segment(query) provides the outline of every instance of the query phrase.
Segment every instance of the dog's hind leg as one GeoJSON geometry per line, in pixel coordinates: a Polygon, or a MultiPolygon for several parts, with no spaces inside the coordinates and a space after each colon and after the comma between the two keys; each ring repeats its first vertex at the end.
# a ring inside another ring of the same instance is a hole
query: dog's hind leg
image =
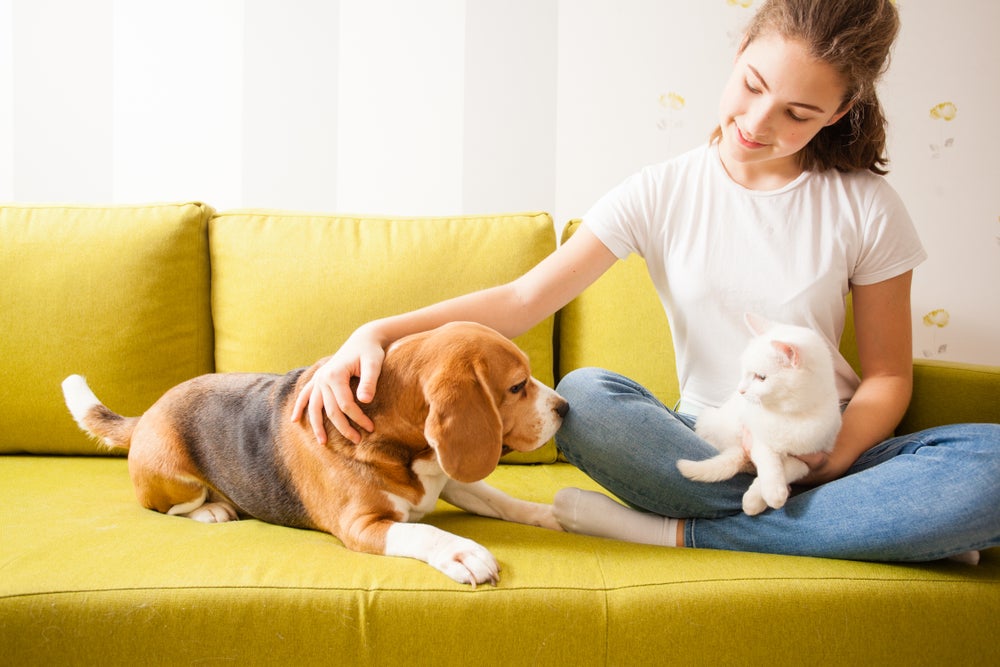
{"type": "Polygon", "coordinates": [[[212,493],[204,483],[194,478],[186,479],[157,477],[151,478],[147,476],[136,481],[136,495],[141,505],[145,507],[167,515],[185,517],[204,523],[222,523],[238,519],[237,509],[227,500],[212,493]]]}
{"type": "Polygon", "coordinates": [[[214,499],[210,502],[206,502],[209,498],[209,490],[204,485],[198,497],[190,501],[174,505],[165,514],[186,517],[204,523],[221,523],[238,520],[238,514],[236,509],[230,502],[219,499],[214,499]]]}

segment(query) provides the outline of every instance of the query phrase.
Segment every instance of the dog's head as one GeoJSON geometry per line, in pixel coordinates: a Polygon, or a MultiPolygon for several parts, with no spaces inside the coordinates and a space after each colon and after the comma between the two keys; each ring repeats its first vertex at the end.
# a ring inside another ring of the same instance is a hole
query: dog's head
{"type": "Polygon", "coordinates": [[[428,411],[423,434],[436,453],[441,467],[449,477],[461,482],[479,481],[492,472],[505,450],[530,451],[542,446],[554,435],[568,409],[568,403],[554,391],[532,377],[527,357],[517,346],[497,332],[485,326],[465,322],[446,325],[422,335],[418,345],[410,351],[420,359],[421,383],[428,411]]]}

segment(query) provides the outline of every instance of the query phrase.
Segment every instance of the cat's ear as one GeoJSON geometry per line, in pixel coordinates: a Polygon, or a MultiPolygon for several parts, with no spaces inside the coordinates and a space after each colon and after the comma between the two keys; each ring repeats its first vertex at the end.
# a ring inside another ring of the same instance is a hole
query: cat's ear
{"type": "Polygon", "coordinates": [[[788,367],[795,368],[799,366],[800,362],[800,357],[798,348],[794,345],[776,340],[771,342],[774,349],[778,352],[781,357],[781,362],[783,367],[788,367]]]}
{"type": "Polygon", "coordinates": [[[744,321],[751,332],[755,335],[762,335],[773,327],[774,323],[762,316],[748,312],[747,311],[744,315],[744,321]]]}

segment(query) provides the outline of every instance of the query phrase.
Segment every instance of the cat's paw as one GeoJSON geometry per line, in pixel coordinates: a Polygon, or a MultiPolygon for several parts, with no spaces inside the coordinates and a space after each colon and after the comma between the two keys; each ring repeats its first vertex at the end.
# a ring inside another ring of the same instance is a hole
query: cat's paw
{"type": "Polygon", "coordinates": [[[749,516],[755,516],[763,512],[768,507],[766,503],[756,487],[752,485],[743,496],[742,503],[743,512],[749,516]]]}
{"type": "Polygon", "coordinates": [[[782,508],[785,504],[789,496],[789,486],[782,481],[774,481],[773,483],[761,484],[760,493],[767,506],[776,509],[782,508]]]}
{"type": "Polygon", "coordinates": [[[783,507],[789,497],[789,487],[780,480],[769,481],[763,481],[758,476],[752,483],[744,495],[742,503],[744,512],[748,515],[753,516],[759,514],[768,508],[779,509],[783,507]]]}

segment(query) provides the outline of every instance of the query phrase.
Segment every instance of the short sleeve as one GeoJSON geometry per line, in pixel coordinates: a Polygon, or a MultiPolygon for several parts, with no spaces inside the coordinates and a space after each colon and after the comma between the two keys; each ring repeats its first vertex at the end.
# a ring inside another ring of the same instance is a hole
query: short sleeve
{"type": "Polygon", "coordinates": [[[922,245],[911,218],[900,197],[884,178],[878,176],[862,232],[862,245],[850,279],[853,284],[870,285],[898,276],[914,268],[926,259],[927,254],[922,245]]]}
{"type": "Polygon", "coordinates": [[[651,195],[648,175],[644,172],[639,172],[630,177],[599,199],[583,217],[583,224],[620,259],[624,259],[632,253],[642,254],[642,229],[648,225],[650,214],[650,201],[651,195]]]}

